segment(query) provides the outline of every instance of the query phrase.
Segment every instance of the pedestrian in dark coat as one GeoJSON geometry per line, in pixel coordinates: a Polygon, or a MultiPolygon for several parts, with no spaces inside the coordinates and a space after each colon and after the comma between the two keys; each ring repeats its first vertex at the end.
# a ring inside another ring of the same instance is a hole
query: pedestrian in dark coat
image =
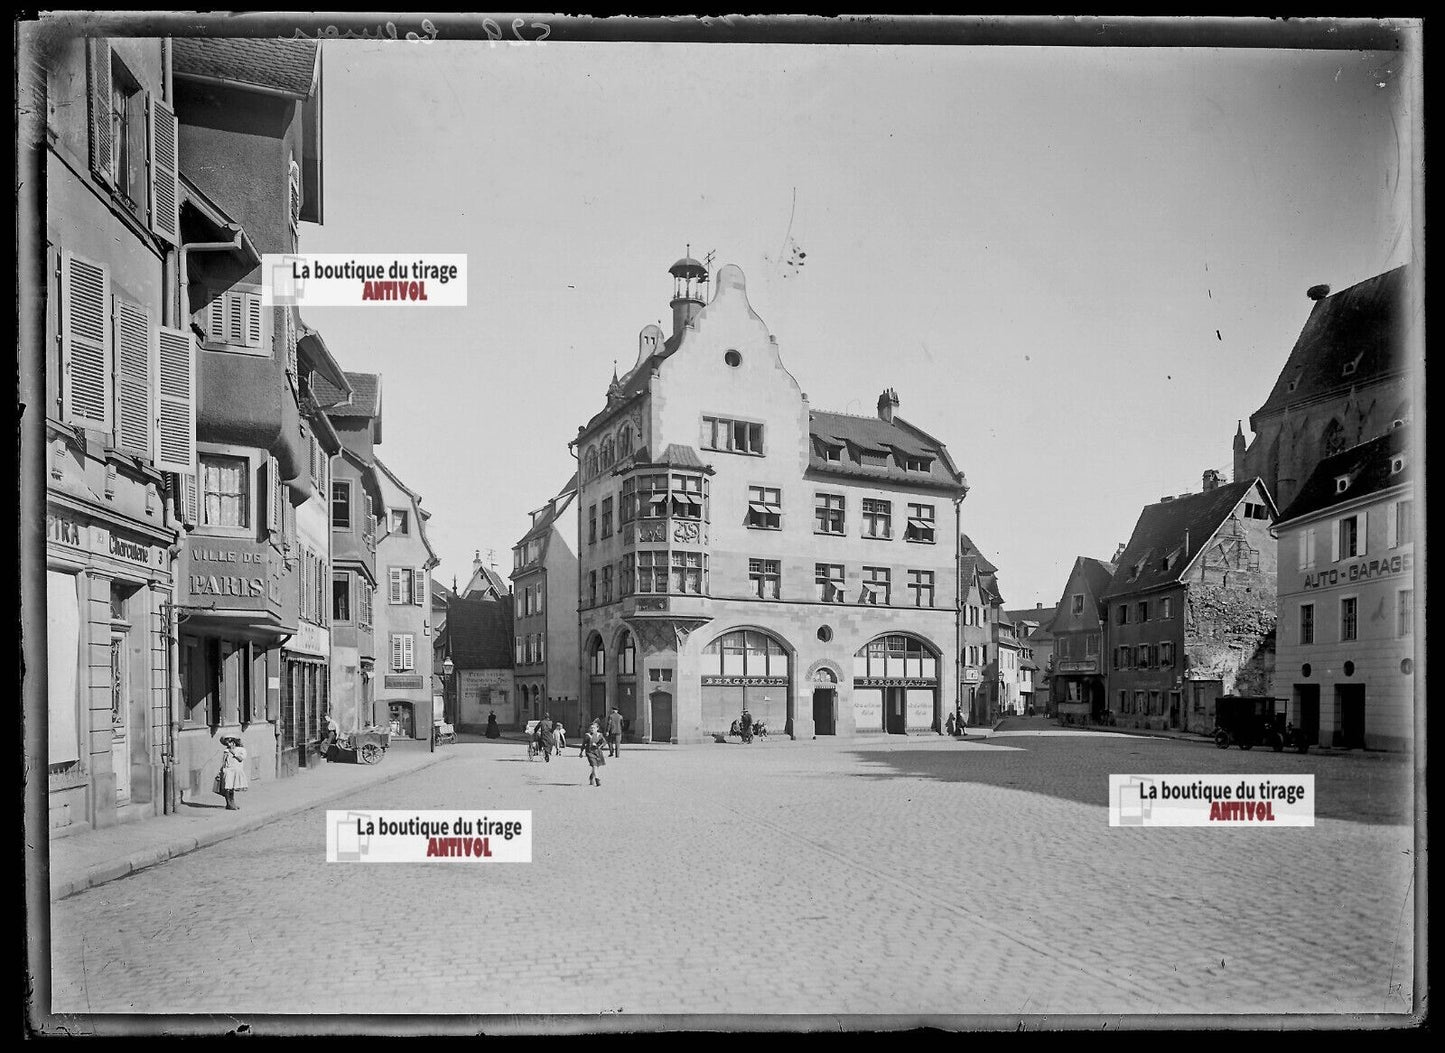
{"type": "Polygon", "coordinates": [[[499,726],[495,712],[491,711],[488,717],[485,734],[487,738],[494,739],[499,738],[500,734],[499,726]]]}
{"type": "Polygon", "coordinates": [[[609,745],[609,754],[614,757],[618,756],[620,741],[623,729],[623,719],[618,709],[614,706],[607,718],[606,729],[606,738],[609,745]]]}
{"type": "Polygon", "coordinates": [[[538,734],[545,761],[550,762],[550,757],[556,746],[556,738],[554,728],[549,715],[545,714],[538,728],[538,734]]]}

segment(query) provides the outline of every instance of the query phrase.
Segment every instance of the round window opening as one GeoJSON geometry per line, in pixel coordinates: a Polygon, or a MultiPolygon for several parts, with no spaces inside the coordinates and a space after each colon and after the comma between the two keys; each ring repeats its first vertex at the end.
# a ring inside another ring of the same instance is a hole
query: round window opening
{"type": "Polygon", "coordinates": [[[1308,678],[1311,674],[1311,667],[1310,663],[1304,663],[1301,667],[1301,672],[1304,677],[1308,678]]]}
{"type": "Polygon", "coordinates": [[[1353,661],[1346,661],[1343,666],[1344,675],[1348,677],[1353,675],[1355,667],[1353,661]]]}
{"type": "Polygon", "coordinates": [[[830,642],[833,637],[833,631],[830,626],[824,625],[817,630],[817,638],[822,642],[830,642]]]}
{"type": "Polygon", "coordinates": [[[731,349],[725,352],[724,358],[727,365],[731,367],[736,367],[740,366],[741,360],[741,354],[736,350],[731,349]]]}

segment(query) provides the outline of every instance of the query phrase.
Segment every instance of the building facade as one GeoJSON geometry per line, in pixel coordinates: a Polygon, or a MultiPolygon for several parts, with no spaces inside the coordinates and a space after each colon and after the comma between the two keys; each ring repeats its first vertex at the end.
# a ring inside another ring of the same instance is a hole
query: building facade
{"type": "Polygon", "coordinates": [[[574,444],[581,468],[577,503],[581,656],[577,676],[585,717],[619,708],[629,740],[694,743],[725,732],[744,707],[772,728],[799,736],[936,731],[956,696],[956,567],[951,543],[966,485],[942,443],[896,415],[897,394],[884,392],[876,418],[815,411],[781,361],[776,341],[748,303],[742,271],[731,265],[719,269],[711,302],[704,302],[710,275],[695,259],[674,264],[673,334],[649,324],[640,334],[638,359],[624,379],[614,377],[605,408],[580,428],[574,444]]]}
{"type": "Polygon", "coordinates": [[[570,729],[580,729],[583,715],[576,674],[579,653],[577,631],[578,569],[574,505],[578,482],[575,474],[555,497],[531,513],[531,527],[513,549],[514,649],[518,721],[537,719],[548,712],[570,729]]]}
{"type": "Polygon", "coordinates": [[[970,724],[993,724],[1001,715],[1000,663],[998,629],[1003,601],[998,582],[997,569],[979,550],[968,535],[960,533],[958,548],[958,572],[960,601],[958,638],[959,642],[960,693],[958,709],[970,724]]]}
{"type": "Polygon", "coordinates": [[[1048,711],[1050,666],[1053,650],[1053,638],[1047,627],[1056,613],[1054,608],[1044,608],[1041,602],[1034,608],[1003,610],[1002,619],[1011,624],[1019,644],[1019,665],[1018,688],[1020,712],[1026,715],[1044,714],[1048,711]]]}
{"type": "Polygon", "coordinates": [[[332,462],[329,518],[332,549],[331,714],[341,731],[348,732],[385,722],[375,708],[377,682],[375,616],[379,583],[376,558],[378,526],[377,513],[383,502],[374,449],[382,437],[381,390],[378,375],[347,372],[348,393],[320,384],[316,393],[342,449],[332,462]]]}
{"type": "Polygon", "coordinates": [[[1253,439],[1247,443],[1240,424],[1234,440],[1234,480],[1239,481],[1259,476],[1280,507],[1290,505],[1319,460],[1381,435],[1413,415],[1414,389],[1411,376],[1423,368],[1423,291],[1413,268],[1404,265],[1332,294],[1328,285],[1313,286],[1307,293],[1314,305],[1267,401],[1250,418],[1253,439]]]}
{"type": "Polygon", "coordinates": [[[1104,643],[1109,657],[1108,688],[1113,720],[1124,726],[1212,732],[1215,700],[1222,695],[1268,696],[1274,693],[1277,543],[1270,530],[1277,512],[1261,480],[1222,484],[1218,471],[1205,471],[1202,492],[1170,498],[1145,507],[1103,597],[1110,608],[1104,643]]]}
{"type": "Polygon", "coordinates": [[[443,683],[434,677],[429,588],[430,571],[439,564],[424,527],[430,514],[422,508],[420,499],[378,458],[373,460],[377,470],[381,496],[376,561],[383,594],[374,611],[375,633],[385,656],[376,706],[378,721],[385,721],[401,735],[419,738],[430,735],[433,722],[445,716],[437,700],[442,695],[443,683]]]}
{"type": "Polygon", "coordinates": [[[319,716],[328,705],[329,532],[323,491],[332,440],[310,394],[318,375],[346,387],[338,366],[292,311],[261,307],[258,254],[296,252],[301,221],[320,222],[319,52],[313,41],[183,39],[172,45],[180,162],[198,226],[188,242],[180,313],[197,337],[197,473],[181,482],[182,516],[189,528],[177,573],[179,625],[175,763],[183,792],[205,795],[220,761],[220,735],[237,735],[248,748],[253,780],[274,777],[314,763],[319,716]]]}
{"type": "Polygon", "coordinates": [[[1279,592],[1280,627],[1277,654],[1279,693],[1288,697],[1288,719],[1304,731],[1310,743],[1329,747],[1404,750],[1414,741],[1418,665],[1422,658],[1416,624],[1417,579],[1423,573],[1415,558],[1417,528],[1411,427],[1405,426],[1321,461],[1276,526],[1280,545],[1279,592]]]}
{"type": "Polygon", "coordinates": [[[454,597],[449,604],[444,630],[435,637],[433,666],[442,671],[450,661],[452,670],[445,686],[447,711],[456,730],[477,734],[485,732],[489,716],[495,714],[499,726],[515,727],[522,723],[515,682],[512,645],[513,619],[511,594],[473,597],[454,597]]]}
{"type": "Polygon", "coordinates": [[[1051,714],[1073,722],[1085,721],[1104,722],[1109,714],[1107,687],[1108,666],[1105,660],[1104,644],[1108,607],[1104,595],[1113,580],[1115,563],[1081,556],[1076,559],[1049,628],[1053,638],[1051,689],[1051,714]]]}
{"type": "Polygon", "coordinates": [[[195,472],[195,344],[177,304],[181,198],[169,46],[166,40],[78,38],[53,41],[45,59],[46,313],[43,348],[22,348],[24,360],[45,371],[47,712],[48,738],[49,827],[53,835],[156,815],[173,806],[170,673],[175,619],[176,476],[195,472]]]}

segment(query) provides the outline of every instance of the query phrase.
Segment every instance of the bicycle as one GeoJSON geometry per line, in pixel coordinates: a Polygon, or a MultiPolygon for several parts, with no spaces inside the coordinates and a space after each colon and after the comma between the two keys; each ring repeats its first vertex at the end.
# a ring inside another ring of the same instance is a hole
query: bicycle
{"type": "Polygon", "coordinates": [[[528,760],[533,761],[542,755],[544,746],[536,739],[531,739],[528,743],[528,760]]]}

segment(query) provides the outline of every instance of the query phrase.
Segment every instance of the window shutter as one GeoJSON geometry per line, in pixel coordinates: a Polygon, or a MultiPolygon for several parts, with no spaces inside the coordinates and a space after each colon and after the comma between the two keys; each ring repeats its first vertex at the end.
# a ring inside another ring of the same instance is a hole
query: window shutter
{"type": "Polygon", "coordinates": [[[226,300],[226,293],[217,293],[214,298],[207,304],[205,327],[208,341],[222,343],[227,341],[225,308],[226,300]]]}
{"type": "Polygon", "coordinates": [[[110,390],[110,349],[111,345],[109,279],[106,268],[65,251],[62,256],[61,298],[62,366],[62,417],[65,422],[109,431],[112,426],[110,390]]]}
{"type": "Polygon", "coordinates": [[[1340,546],[1341,520],[1336,520],[1332,523],[1331,530],[1331,562],[1337,562],[1340,557],[1340,546]]]}
{"type": "Polygon", "coordinates": [[[400,671],[402,668],[402,643],[400,634],[392,634],[391,639],[391,664],[394,671],[400,671]]]}
{"type": "Polygon", "coordinates": [[[419,569],[414,571],[413,588],[413,603],[419,606],[424,606],[424,598],[426,590],[425,572],[419,569]]]}
{"type": "Polygon", "coordinates": [[[1301,572],[1308,568],[1309,564],[1308,555],[1308,531],[1302,530],[1298,536],[1298,568],[1301,572]]]}
{"type": "Polygon", "coordinates": [[[1387,538],[1387,545],[1391,550],[1399,545],[1398,521],[1400,504],[1396,502],[1388,506],[1386,514],[1387,538]]]}
{"type": "Polygon", "coordinates": [[[294,378],[297,374],[297,334],[294,316],[291,308],[287,307],[283,309],[283,335],[285,344],[286,362],[286,369],[294,378]]]}
{"type": "Polygon", "coordinates": [[[403,649],[404,670],[410,671],[415,668],[414,661],[414,639],[412,634],[408,633],[402,635],[403,649]]]}
{"type": "Polygon", "coordinates": [[[199,511],[199,489],[196,474],[173,474],[176,487],[175,499],[177,513],[184,525],[193,526],[197,524],[199,511]]]}
{"type": "Polygon", "coordinates": [[[1367,553],[1367,531],[1368,513],[1366,509],[1361,509],[1356,518],[1358,534],[1357,555],[1363,558],[1367,553]]]}
{"type": "Polygon", "coordinates": [[[87,60],[90,102],[89,125],[90,159],[93,172],[106,185],[113,184],[113,140],[111,105],[112,81],[110,48],[106,40],[89,40],[87,60]]]}
{"type": "Polygon", "coordinates": [[[279,464],[276,457],[268,457],[266,470],[267,529],[272,536],[279,535],[282,529],[282,482],[280,478],[279,464]]]}
{"type": "Polygon", "coordinates": [[[196,471],[195,426],[195,348],[191,333],[162,326],[158,331],[156,468],[188,475],[196,471]]]}
{"type": "Polygon", "coordinates": [[[122,452],[150,460],[153,440],[152,389],[151,376],[156,348],[148,311],[144,307],[117,296],[114,300],[115,416],[115,447],[122,452]]]}
{"type": "Polygon", "coordinates": [[[163,103],[150,96],[149,101],[149,114],[151,153],[150,180],[151,213],[150,224],[151,231],[173,245],[179,242],[179,210],[177,120],[174,113],[163,103]]]}
{"type": "Polygon", "coordinates": [[[1315,528],[1310,528],[1306,533],[1306,538],[1308,565],[1311,569],[1316,565],[1316,532],[1315,528]]]}
{"type": "Polygon", "coordinates": [[[299,230],[299,219],[301,207],[301,193],[299,165],[292,159],[289,168],[289,178],[288,182],[289,196],[289,222],[293,230],[299,230]]]}
{"type": "Polygon", "coordinates": [[[264,347],[262,302],[259,293],[246,292],[237,295],[243,304],[245,329],[244,338],[241,342],[250,347],[264,347]]]}
{"type": "Polygon", "coordinates": [[[402,571],[398,569],[393,568],[389,570],[389,602],[392,604],[398,604],[402,602],[401,595],[401,577],[402,571]]]}

